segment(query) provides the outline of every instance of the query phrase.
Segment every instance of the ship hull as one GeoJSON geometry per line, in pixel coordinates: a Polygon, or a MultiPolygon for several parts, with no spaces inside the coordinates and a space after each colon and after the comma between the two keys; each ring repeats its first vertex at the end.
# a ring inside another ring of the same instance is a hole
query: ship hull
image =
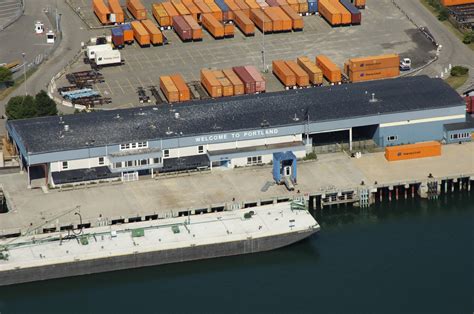
{"type": "Polygon", "coordinates": [[[0,273],[0,286],[75,276],[137,268],[188,261],[246,254],[272,250],[287,246],[302,240],[310,236],[320,229],[311,229],[303,231],[271,236],[255,238],[250,238],[243,240],[203,245],[199,245],[181,248],[140,253],[94,259],[36,267],[4,271],[0,273]]]}

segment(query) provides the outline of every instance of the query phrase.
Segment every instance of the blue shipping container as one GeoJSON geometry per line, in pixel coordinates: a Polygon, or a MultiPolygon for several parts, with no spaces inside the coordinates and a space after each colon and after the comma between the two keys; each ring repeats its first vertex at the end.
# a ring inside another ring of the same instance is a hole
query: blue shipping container
{"type": "Polygon", "coordinates": [[[132,30],[131,25],[129,24],[123,24],[120,26],[122,30],[132,30]]]}
{"type": "Polygon", "coordinates": [[[308,0],[308,12],[313,14],[318,12],[318,1],[316,0],[308,0]]]}
{"type": "Polygon", "coordinates": [[[215,0],[215,2],[220,9],[224,12],[228,12],[229,11],[229,7],[227,5],[224,1],[225,0],[215,0]]]}

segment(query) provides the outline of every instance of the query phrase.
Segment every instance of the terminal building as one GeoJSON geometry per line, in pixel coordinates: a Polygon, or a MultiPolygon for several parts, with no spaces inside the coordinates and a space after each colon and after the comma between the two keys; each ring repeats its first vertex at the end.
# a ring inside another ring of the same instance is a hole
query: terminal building
{"type": "Polygon", "coordinates": [[[433,140],[451,142],[470,140],[474,129],[472,121],[467,120],[464,100],[451,88],[440,79],[432,79],[425,76],[418,76],[343,85],[303,89],[255,95],[249,95],[191,102],[174,105],[165,105],[22,120],[7,121],[8,138],[16,146],[21,163],[28,173],[28,179],[44,178],[45,182],[53,186],[91,181],[112,180],[137,180],[142,175],[197,169],[225,169],[263,164],[272,162],[274,154],[292,152],[296,158],[302,158],[316,146],[332,141],[346,141],[351,149],[353,140],[372,140],[379,146],[399,145],[433,140]]]}

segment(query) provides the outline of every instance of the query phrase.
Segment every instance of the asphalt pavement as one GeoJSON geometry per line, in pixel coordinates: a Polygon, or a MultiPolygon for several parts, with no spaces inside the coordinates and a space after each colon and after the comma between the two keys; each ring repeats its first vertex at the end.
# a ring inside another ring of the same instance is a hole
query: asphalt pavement
{"type": "Polygon", "coordinates": [[[419,0],[410,1],[402,0],[394,0],[404,12],[417,24],[423,27],[427,27],[436,40],[442,47],[439,55],[439,59],[419,73],[431,76],[440,76],[441,72],[448,68],[449,64],[453,65],[462,65],[469,68],[470,77],[466,83],[458,90],[462,92],[470,86],[474,85],[474,52],[464,44],[428,10],[427,10],[419,0]]]}

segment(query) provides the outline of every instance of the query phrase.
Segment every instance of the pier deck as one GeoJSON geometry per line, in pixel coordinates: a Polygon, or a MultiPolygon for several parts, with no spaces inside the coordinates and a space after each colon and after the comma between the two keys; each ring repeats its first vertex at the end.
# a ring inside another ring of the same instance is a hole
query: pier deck
{"type": "Polygon", "coordinates": [[[78,215],[73,215],[77,211],[81,213],[83,224],[106,225],[114,222],[127,222],[136,217],[153,219],[174,216],[189,210],[194,213],[212,210],[218,211],[227,208],[243,207],[247,204],[264,204],[296,196],[323,194],[330,190],[339,191],[350,190],[359,187],[362,180],[370,188],[376,180],[379,186],[403,184],[413,181],[424,182],[430,173],[436,178],[455,176],[472,176],[474,172],[474,143],[444,145],[442,156],[438,157],[387,163],[382,153],[365,154],[359,159],[351,158],[343,153],[319,155],[317,161],[300,162],[298,166],[298,184],[295,191],[289,193],[284,186],[276,186],[273,182],[270,166],[256,167],[159,178],[119,184],[94,185],[66,191],[54,190],[45,193],[40,189],[27,190],[25,186],[26,174],[12,174],[0,176],[0,181],[10,206],[10,212],[0,215],[0,236],[24,231],[31,227],[52,228],[60,228],[71,224],[77,226],[80,222],[78,215]]]}

